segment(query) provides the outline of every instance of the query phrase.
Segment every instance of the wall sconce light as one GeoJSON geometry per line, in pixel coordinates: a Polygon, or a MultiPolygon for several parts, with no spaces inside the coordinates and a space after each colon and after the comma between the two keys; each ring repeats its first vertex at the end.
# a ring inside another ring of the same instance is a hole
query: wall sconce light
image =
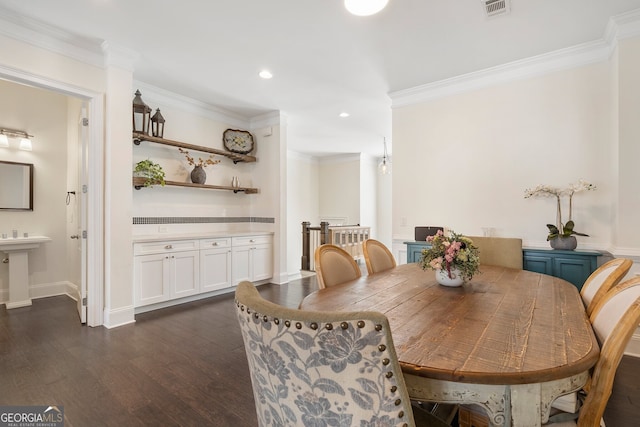
{"type": "Polygon", "coordinates": [[[139,90],[136,90],[134,99],[133,100],[133,131],[141,134],[149,135],[149,126],[151,109],[141,98],[141,94],[139,90]]]}
{"type": "Polygon", "coordinates": [[[379,172],[383,175],[391,174],[391,160],[387,153],[386,138],[383,139],[384,147],[384,152],[383,157],[379,164],[378,165],[379,172]]]}
{"type": "Polygon", "coordinates": [[[163,138],[165,120],[161,113],[159,107],[151,118],[152,134],[155,137],[163,138]]]}
{"type": "Polygon", "coordinates": [[[383,9],[387,4],[389,0],[344,0],[345,7],[348,11],[354,15],[361,16],[369,16],[377,13],[383,9]]]}
{"type": "Polygon", "coordinates": [[[9,137],[16,138],[20,138],[20,143],[18,148],[24,150],[28,151],[32,151],[32,144],[31,140],[30,140],[33,136],[24,131],[2,128],[0,128],[0,147],[9,148],[9,137]]]}

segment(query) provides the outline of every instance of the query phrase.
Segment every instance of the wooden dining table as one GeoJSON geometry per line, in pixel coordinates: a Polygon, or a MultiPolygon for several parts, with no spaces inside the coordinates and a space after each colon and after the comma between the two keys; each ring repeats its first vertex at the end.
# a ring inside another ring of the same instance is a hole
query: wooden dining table
{"type": "Polygon", "coordinates": [[[548,420],[551,404],[556,397],[580,389],[588,380],[590,368],[594,366],[599,356],[599,347],[576,286],[562,279],[530,271],[483,265],[470,281],[457,288],[447,287],[437,284],[433,270],[423,271],[418,264],[412,263],[317,291],[307,296],[300,304],[300,309],[327,311],[379,311],[388,317],[394,342],[410,396],[414,400],[479,405],[487,412],[491,426],[537,427],[548,420]]]}

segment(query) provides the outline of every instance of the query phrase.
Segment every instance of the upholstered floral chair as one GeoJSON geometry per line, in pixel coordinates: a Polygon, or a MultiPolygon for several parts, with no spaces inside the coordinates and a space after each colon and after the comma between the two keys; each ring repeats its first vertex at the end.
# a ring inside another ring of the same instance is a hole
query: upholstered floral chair
{"type": "Polygon", "coordinates": [[[259,426],[348,426],[369,427],[425,425],[443,427],[448,425],[429,413],[416,410],[415,418],[398,362],[386,317],[377,312],[313,312],[285,308],[261,298],[255,287],[250,282],[241,282],[236,291],[237,314],[245,345],[253,388],[259,426]]]}

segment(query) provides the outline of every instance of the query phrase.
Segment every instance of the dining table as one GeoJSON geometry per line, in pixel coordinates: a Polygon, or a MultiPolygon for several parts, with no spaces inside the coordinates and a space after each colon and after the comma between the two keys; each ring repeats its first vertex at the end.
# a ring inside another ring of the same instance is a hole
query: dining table
{"type": "Polygon", "coordinates": [[[563,279],[535,272],[482,264],[478,273],[460,287],[447,287],[437,283],[434,271],[422,269],[418,263],[411,263],[313,292],[300,302],[300,309],[322,311],[376,311],[385,314],[388,319],[401,368],[411,398],[420,401],[478,405],[486,412],[491,426],[535,427],[547,422],[552,402],[559,396],[579,390],[587,383],[590,373],[599,356],[599,347],[577,288],[563,279]]]}

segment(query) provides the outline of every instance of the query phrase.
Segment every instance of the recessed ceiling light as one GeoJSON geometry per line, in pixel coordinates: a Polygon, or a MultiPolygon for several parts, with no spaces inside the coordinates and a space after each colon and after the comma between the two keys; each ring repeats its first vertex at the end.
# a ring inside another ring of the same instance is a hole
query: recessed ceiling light
{"type": "Polygon", "coordinates": [[[339,115],[340,117],[345,118],[350,116],[350,114],[346,112],[341,112],[339,115]]]}
{"type": "Polygon", "coordinates": [[[388,4],[388,0],[345,0],[344,3],[346,9],[351,13],[358,16],[369,16],[379,12],[388,4]]]}
{"type": "Polygon", "coordinates": [[[262,70],[261,72],[260,70],[259,76],[264,79],[271,79],[273,76],[271,72],[267,70],[262,70]]]}

